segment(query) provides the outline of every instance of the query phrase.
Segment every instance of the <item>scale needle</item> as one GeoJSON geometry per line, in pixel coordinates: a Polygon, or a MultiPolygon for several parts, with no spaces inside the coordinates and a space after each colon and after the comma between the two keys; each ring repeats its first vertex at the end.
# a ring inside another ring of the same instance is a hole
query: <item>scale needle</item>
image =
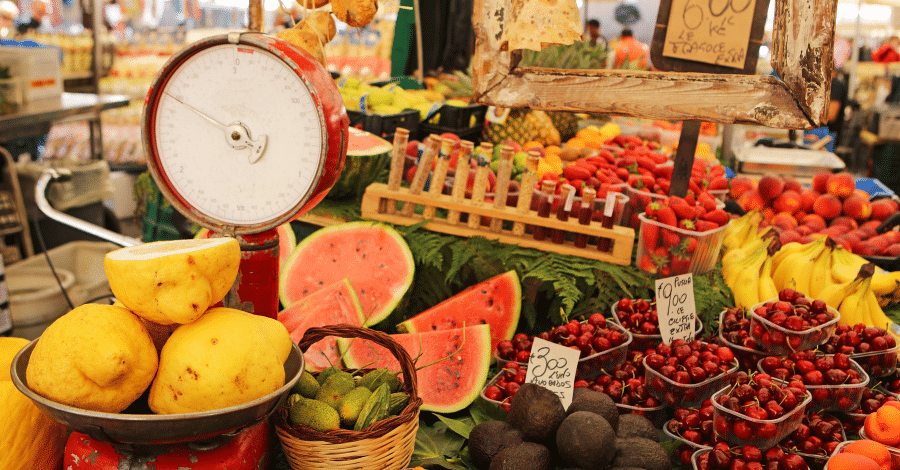
{"type": "Polygon", "coordinates": [[[249,132],[243,124],[239,122],[228,125],[223,124],[181,100],[177,97],[166,91],[165,94],[214,125],[223,130],[225,134],[226,140],[233,149],[240,150],[248,147],[252,150],[248,161],[252,164],[257,162],[262,156],[265,150],[267,143],[267,135],[262,135],[256,140],[251,140],[249,132]]]}

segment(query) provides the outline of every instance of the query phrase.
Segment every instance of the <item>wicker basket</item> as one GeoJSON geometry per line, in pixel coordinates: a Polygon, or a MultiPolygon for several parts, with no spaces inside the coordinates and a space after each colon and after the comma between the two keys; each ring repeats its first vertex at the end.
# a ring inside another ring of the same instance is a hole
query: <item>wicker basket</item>
{"type": "Polygon", "coordinates": [[[309,328],[297,346],[305,352],[311,345],[328,336],[366,339],[386,348],[400,361],[403,377],[402,389],[410,396],[409,403],[398,416],[376,422],[363,431],[340,429],[323,433],[303,425],[291,424],[288,419],[288,410],[282,406],[271,416],[289,464],[293,470],[324,469],[330,470],[351,469],[406,469],[412,457],[419,421],[419,409],[423,401],[418,397],[416,371],[413,361],[405,349],[384,333],[366,328],[342,324],[325,327],[309,328]]]}

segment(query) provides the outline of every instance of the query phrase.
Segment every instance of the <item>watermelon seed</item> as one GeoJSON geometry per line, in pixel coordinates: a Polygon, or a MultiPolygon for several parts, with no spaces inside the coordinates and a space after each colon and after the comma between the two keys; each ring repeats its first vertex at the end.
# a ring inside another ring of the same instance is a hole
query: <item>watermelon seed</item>
{"type": "Polygon", "coordinates": [[[494,301],[493,298],[490,298],[488,301],[488,306],[493,306],[494,301]]]}
{"type": "Polygon", "coordinates": [[[486,320],[482,319],[480,321],[481,324],[487,324],[486,320]]]}
{"type": "Polygon", "coordinates": [[[438,329],[437,325],[432,324],[434,325],[431,326],[433,330],[437,330],[438,329]]]}

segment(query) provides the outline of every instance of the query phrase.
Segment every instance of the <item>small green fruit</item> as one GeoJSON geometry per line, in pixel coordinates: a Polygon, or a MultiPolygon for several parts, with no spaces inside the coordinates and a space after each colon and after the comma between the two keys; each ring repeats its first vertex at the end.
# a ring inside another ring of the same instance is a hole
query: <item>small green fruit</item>
{"type": "Polygon", "coordinates": [[[367,387],[361,386],[352,390],[345,395],[338,405],[337,410],[343,427],[350,429],[354,427],[361,410],[368,399],[373,393],[367,387]]]}
{"type": "Polygon", "coordinates": [[[320,387],[319,381],[309,373],[303,372],[300,377],[292,389],[292,392],[298,393],[305,398],[314,398],[320,387]]]}
{"type": "Polygon", "coordinates": [[[331,375],[321,386],[316,394],[315,399],[325,403],[335,409],[345,394],[354,389],[356,385],[352,375],[348,372],[340,371],[331,375]]]}
{"type": "Polygon", "coordinates": [[[290,408],[289,415],[291,422],[308,426],[320,432],[325,432],[340,428],[340,418],[336,410],[324,403],[316,400],[302,398],[290,408]]]}

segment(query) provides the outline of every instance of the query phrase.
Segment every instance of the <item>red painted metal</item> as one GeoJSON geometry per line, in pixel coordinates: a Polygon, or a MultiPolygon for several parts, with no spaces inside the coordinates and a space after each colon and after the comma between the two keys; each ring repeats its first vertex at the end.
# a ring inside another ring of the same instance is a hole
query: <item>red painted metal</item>
{"type": "Polygon", "coordinates": [[[227,306],[271,318],[276,319],[279,305],[278,292],[279,257],[279,236],[276,229],[271,229],[260,233],[237,236],[242,250],[238,277],[237,298],[234,305],[227,306]]]}
{"type": "MultiPolygon", "coordinates": [[[[116,447],[106,442],[98,441],[80,432],[72,432],[66,444],[63,469],[70,470],[268,470],[275,440],[270,426],[266,420],[242,431],[231,439],[212,449],[203,448],[204,443],[179,444],[173,445],[122,446],[116,447]]],[[[219,443],[211,443],[211,448],[219,443]]]]}

